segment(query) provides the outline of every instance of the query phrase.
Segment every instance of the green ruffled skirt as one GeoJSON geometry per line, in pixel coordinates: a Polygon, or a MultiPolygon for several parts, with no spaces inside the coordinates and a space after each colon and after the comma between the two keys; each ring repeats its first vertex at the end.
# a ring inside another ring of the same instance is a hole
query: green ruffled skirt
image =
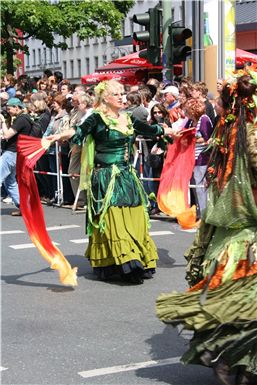
{"type": "Polygon", "coordinates": [[[195,284],[205,277],[212,277],[217,263],[226,263],[222,278],[223,282],[214,289],[204,289],[183,293],[174,292],[169,294],[163,294],[158,297],[156,304],[157,315],[161,321],[174,325],[182,324],[184,328],[194,331],[194,337],[190,342],[189,350],[182,356],[182,362],[186,364],[200,364],[208,366],[215,366],[218,361],[222,360],[228,364],[231,369],[242,367],[256,376],[257,372],[257,274],[233,280],[233,275],[238,265],[242,262],[247,262],[249,267],[257,263],[257,242],[256,225],[245,229],[234,229],[216,228],[203,222],[191,247],[187,252],[186,257],[188,263],[187,270],[187,278],[190,284],[195,284]]]}
{"type": "MultiPolygon", "coordinates": [[[[131,207],[116,207],[110,206],[105,214],[105,227],[104,232],[100,232],[97,228],[93,227],[93,233],[89,240],[89,244],[85,254],[93,268],[101,268],[113,266],[121,266],[132,262],[136,266],[140,266],[144,269],[155,269],[158,257],[156,247],[149,234],[147,221],[143,206],[131,207]]],[[[94,221],[97,222],[97,217],[94,221]]]]}
{"type": "Polygon", "coordinates": [[[192,363],[212,366],[218,359],[222,359],[228,363],[231,368],[239,366],[244,366],[246,370],[254,374],[257,374],[257,279],[256,274],[248,277],[228,282],[214,289],[207,292],[207,297],[201,305],[201,291],[182,293],[174,292],[170,294],[163,294],[157,298],[156,309],[157,315],[161,321],[174,325],[181,324],[187,329],[195,331],[195,337],[191,340],[189,349],[182,358],[182,362],[186,364],[192,363]],[[206,351],[210,353],[210,357],[208,364],[204,358],[206,351]]]}

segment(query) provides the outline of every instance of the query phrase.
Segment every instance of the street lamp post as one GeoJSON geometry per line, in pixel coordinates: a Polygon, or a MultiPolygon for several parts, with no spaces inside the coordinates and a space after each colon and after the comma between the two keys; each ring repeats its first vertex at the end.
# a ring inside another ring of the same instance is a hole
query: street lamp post
{"type": "Polygon", "coordinates": [[[103,64],[107,64],[108,62],[108,60],[106,54],[109,49],[112,50],[110,54],[111,59],[114,60],[122,56],[124,56],[128,54],[129,53],[128,50],[122,47],[117,47],[113,46],[109,45],[111,46],[107,46],[104,51],[104,56],[106,56],[106,63],[103,64]]]}

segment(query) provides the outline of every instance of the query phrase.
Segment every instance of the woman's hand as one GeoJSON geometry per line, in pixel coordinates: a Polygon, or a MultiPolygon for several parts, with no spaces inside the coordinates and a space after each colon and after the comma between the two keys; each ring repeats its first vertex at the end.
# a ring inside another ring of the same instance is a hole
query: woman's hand
{"type": "Polygon", "coordinates": [[[182,134],[181,130],[172,130],[172,134],[170,135],[174,138],[172,139],[178,139],[182,137],[183,136],[183,132],[182,134]]]}
{"type": "Polygon", "coordinates": [[[53,134],[55,135],[50,135],[44,138],[47,140],[51,142],[51,144],[55,143],[56,141],[60,141],[61,139],[61,134],[53,134]]]}
{"type": "Polygon", "coordinates": [[[172,135],[172,128],[167,125],[166,123],[163,123],[159,125],[163,126],[162,127],[164,131],[164,135],[170,135],[168,136],[172,135]]]}

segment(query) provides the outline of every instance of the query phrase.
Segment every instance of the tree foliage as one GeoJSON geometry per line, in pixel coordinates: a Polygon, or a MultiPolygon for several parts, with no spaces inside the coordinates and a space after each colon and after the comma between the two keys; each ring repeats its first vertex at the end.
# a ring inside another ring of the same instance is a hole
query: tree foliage
{"type": "Polygon", "coordinates": [[[40,40],[48,47],[58,46],[64,49],[68,46],[62,42],[55,44],[55,34],[67,38],[76,32],[82,41],[86,38],[95,37],[110,36],[115,39],[121,38],[121,21],[134,4],[134,0],[119,1],[105,0],[60,0],[54,3],[47,0],[1,0],[1,47],[2,53],[5,53],[7,58],[7,72],[13,73],[13,56],[16,50],[28,51],[26,44],[22,45],[20,37],[18,41],[17,29],[23,32],[23,40],[33,37],[40,40]]]}

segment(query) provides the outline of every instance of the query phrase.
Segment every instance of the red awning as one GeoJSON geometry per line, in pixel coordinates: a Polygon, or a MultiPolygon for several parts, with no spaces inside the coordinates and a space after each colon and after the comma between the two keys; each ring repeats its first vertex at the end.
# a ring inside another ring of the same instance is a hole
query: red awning
{"type": "MultiPolygon", "coordinates": [[[[139,51],[131,54],[118,58],[106,65],[98,68],[95,73],[88,75],[83,76],[81,79],[82,84],[94,85],[104,80],[115,79],[119,81],[124,84],[133,85],[142,80],[145,74],[142,70],[154,70],[161,71],[163,66],[155,66],[150,63],[145,59],[139,57],[139,51]]],[[[237,48],[236,51],[236,66],[238,67],[243,66],[245,62],[257,63],[257,55],[237,48]]],[[[180,75],[182,72],[182,66],[183,65],[179,64],[174,66],[174,71],[175,75],[180,75]]]]}
{"type": "Polygon", "coordinates": [[[141,79],[140,80],[140,75],[135,73],[135,71],[131,71],[125,70],[127,71],[109,72],[96,72],[89,75],[84,75],[81,79],[82,84],[86,84],[91,85],[97,84],[102,81],[106,80],[115,79],[121,83],[123,84],[132,85],[137,84],[141,79]]]}
{"type": "Polygon", "coordinates": [[[135,52],[133,53],[116,59],[111,63],[126,65],[132,65],[137,67],[152,68],[157,68],[162,69],[162,66],[155,66],[149,62],[144,58],[140,58],[139,56],[139,52],[135,52]]]}
{"type": "Polygon", "coordinates": [[[97,68],[96,71],[97,72],[106,72],[115,71],[115,72],[119,71],[121,72],[125,70],[137,70],[138,68],[137,66],[133,65],[127,65],[114,62],[112,62],[110,63],[105,65],[97,68]]]}
{"type": "MultiPolygon", "coordinates": [[[[135,53],[130,54],[116,59],[110,63],[97,69],[96,72],[98,72],[123,71],[128,69],[136,71],[137,70],[153,70],[160,71],[162,70],[162,66],[155,66],[149,62],[144,58],[140,58],[139,56],[139,52],[135,52],[135,53]]],[[[182,64],[176,64],[178,65],[174,65],[174,74],[177,75],[181,75],[182,73],[182,64]]]]}
{"type": "Polygon", "coordinates": [[[236,51],[236,66],[238,67],[243,66],[245,62],[257,63],[257,55],[250,52],[245,51],[241,49],[237,48],[236,51]]]}

